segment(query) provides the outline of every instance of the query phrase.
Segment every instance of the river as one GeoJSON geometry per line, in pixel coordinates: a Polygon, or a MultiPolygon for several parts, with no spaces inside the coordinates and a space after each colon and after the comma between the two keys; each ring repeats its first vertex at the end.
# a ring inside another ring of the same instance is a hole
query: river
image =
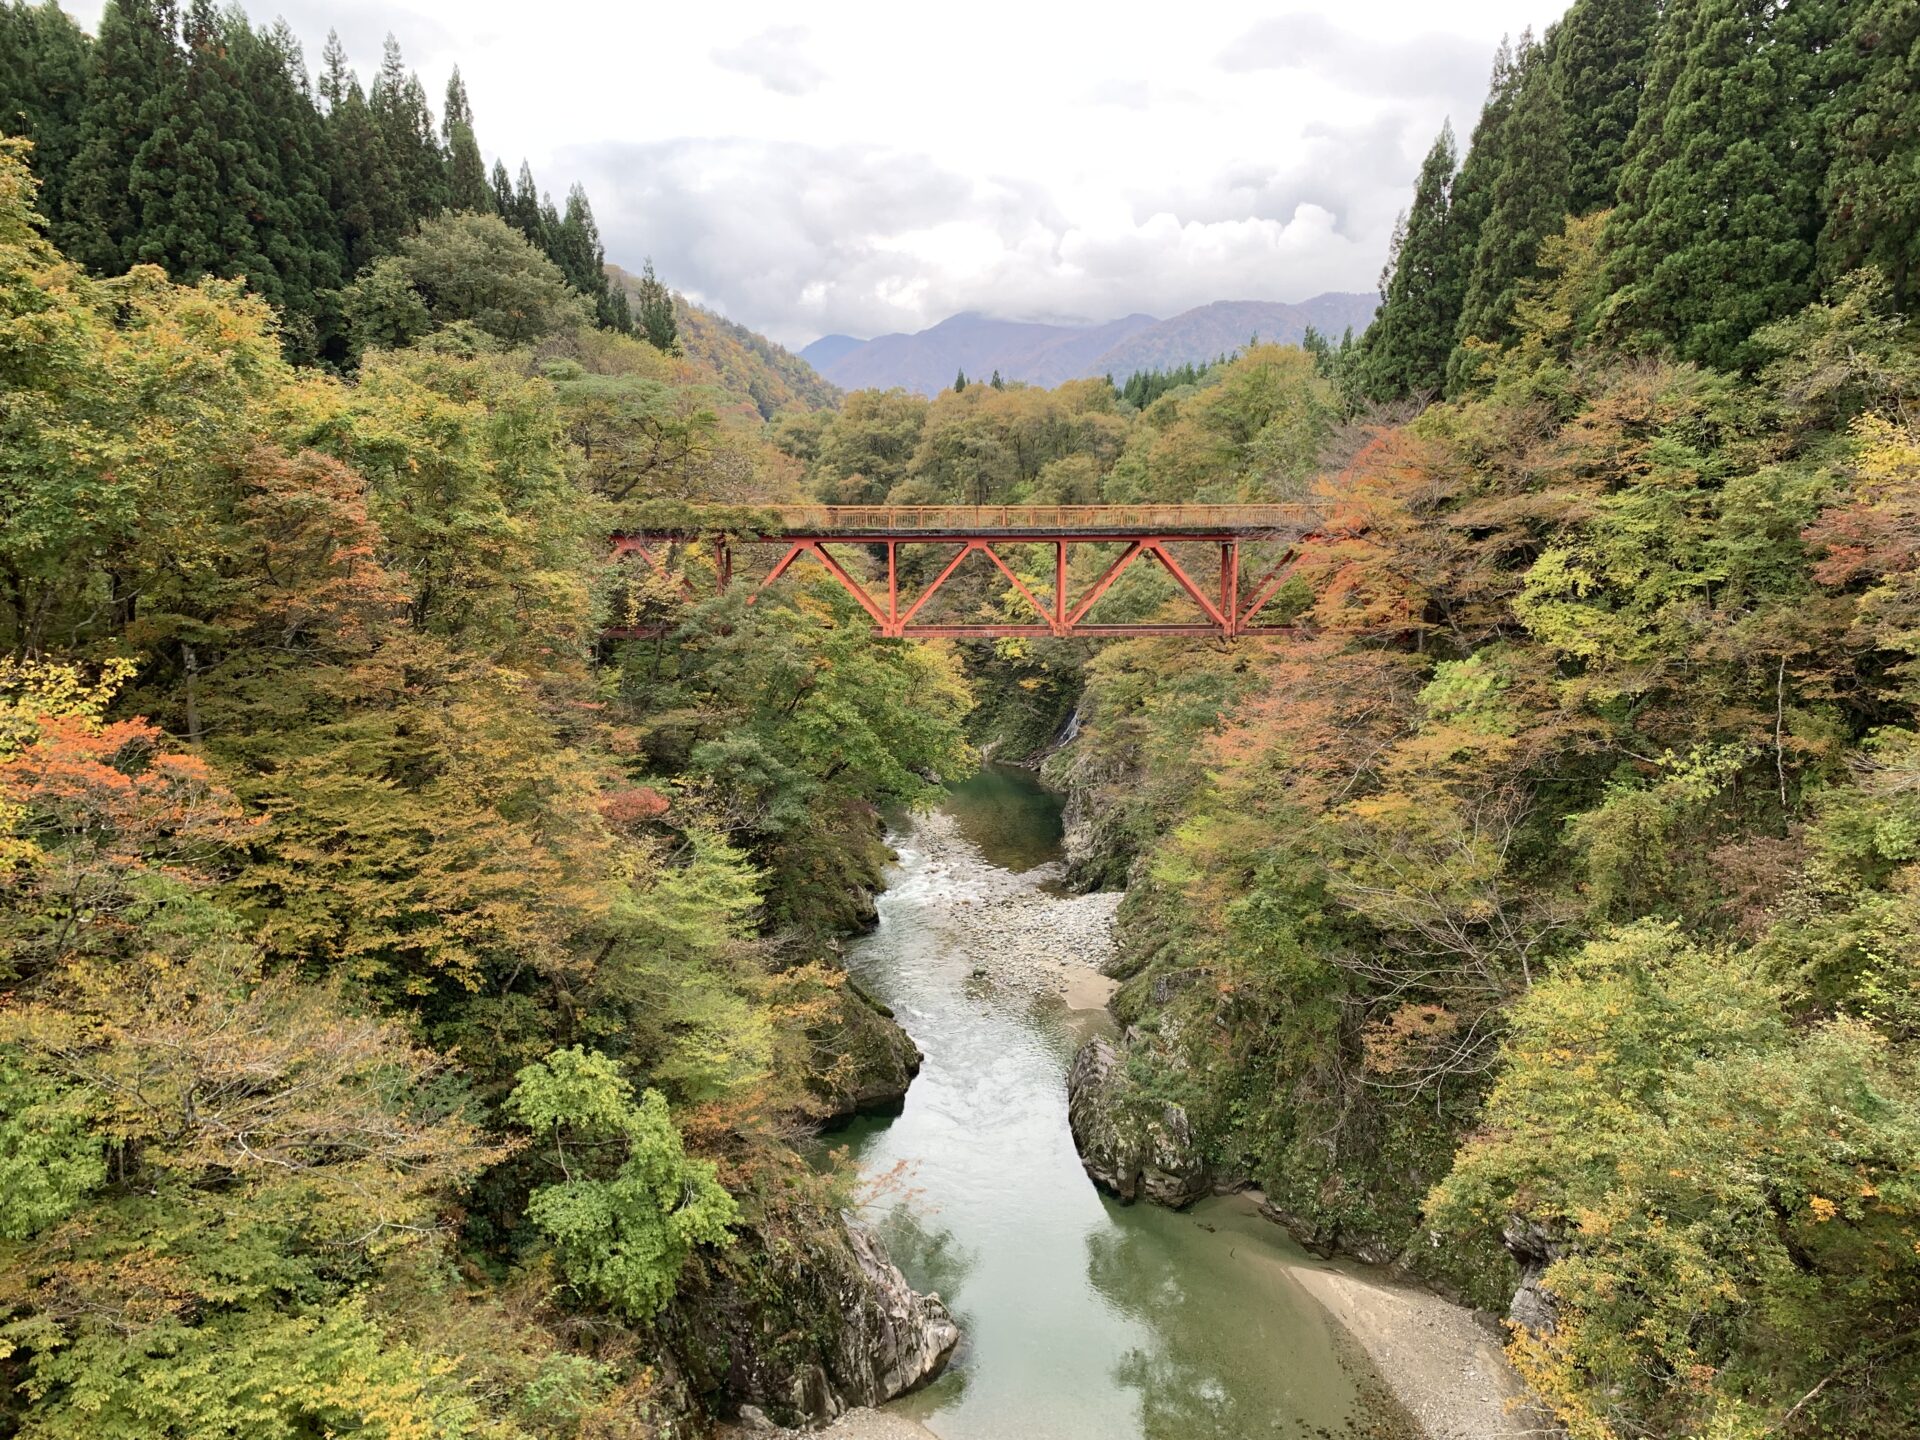
{"type": "Polygon", "coordinates": [[[836,1136],[867,1176],[889,1177],[866,1210],[911,1281],[946,1298],[966,1335],[947,1373],[893,1406],[946,1440],[1229,1440],[1402,1436],[1405,1422],[1356,1346],[1288,1272],[1307,1257],[1242,1198],[1207,1200],[1186,1213],[1117,1204],[1097,1191],[1080,1168],[1067,1123],[1064,1074],[1080,1039],[1110,1021],[1102,1010],[1070,1011],[1058,996],[1033,996],[982,977],[994,940],[985,898],[1052,873],[1061,837],[1058,801],[1025,772],[992,767],[953,791],[941,817],[902,827],[877,930],[850,947],[849,968],[865,987],[892,1007],[926,1058],[898,1117],[860,1120],[836,1136]]]}

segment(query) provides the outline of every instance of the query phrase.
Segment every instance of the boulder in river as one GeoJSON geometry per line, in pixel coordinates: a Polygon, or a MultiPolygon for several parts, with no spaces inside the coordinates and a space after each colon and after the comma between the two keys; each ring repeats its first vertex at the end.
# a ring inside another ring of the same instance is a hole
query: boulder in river
{"type": "Polygon", "coordinates": [[[1127,1203],[1142,1197],[1172,1208],[1183,1208],[1213,1191],[1213,1178],[1196,1145],[1185,1110],[1176,1103],[1136,1094],[1127,1081],[1122,1053],[1104,1036],[1089,1040],[1076,1055],[1068,1076],[1069,1125],[1084,1168],[1095,1183],[1127,1203]]]}

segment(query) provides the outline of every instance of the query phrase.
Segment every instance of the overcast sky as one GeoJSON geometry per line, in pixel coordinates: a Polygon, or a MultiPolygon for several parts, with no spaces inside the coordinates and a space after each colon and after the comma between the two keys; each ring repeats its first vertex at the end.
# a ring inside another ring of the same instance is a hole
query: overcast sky
{"type": "MultiPolygon", "coordinates": [[[[244,0],[256,22],[284,14],[316,62],[328,29],[337,29],[363,79],[370,78],[390,30],[438,103],[456,62],[472,97],[482,149],[516,169],[523,156],[558,201],[574,179],[587,184],[610,259],[635,270],[647,254],[672,287],[793,347],[831,331],[859,335],[918,329],[964,309],[1023,319],[1101,320],[1140,310],[1162,316],[1217,299],[1300,300],[1323,291],[1373,289],[1395,217],[1443,117],[1470,133],[1500,36],[1555,19],[1567,0],[1306,0],[1272,6],[1167,0],[1148,6],[969,0],[956,4],[534,4],[505,0],[244,0]]],[[[101,5],[67,2],[90,28],[101,5]]]]}

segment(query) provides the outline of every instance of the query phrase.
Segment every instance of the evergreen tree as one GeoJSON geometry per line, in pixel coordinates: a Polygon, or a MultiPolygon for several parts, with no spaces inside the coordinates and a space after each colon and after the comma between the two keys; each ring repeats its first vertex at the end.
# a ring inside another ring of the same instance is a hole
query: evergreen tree
{"type": "Polygon", "coordinates": [[[1453,345],[1462,283],[1449,200],[1457,161],[1451,124],[1442,127],[1422,166],[1411,211],[1401,217],[1381,282],[1381,304],[1362,344],[1361,370],[1365,392],[1378,400],[1438,392],[1443,382],[1447,357],[1453,345]]]}
{"type": "Polygon", "coordinates": [[[1651,43],[1659,21],[1660,0],[1577,0],[1555,32],[1553,61],[1570,139],[1566,206],[1571,214],[1584,215],[1612,204],[1626,143],[1635,121],[1645,83],[1651,43]]]}
{"type": "Polygon", "coordinates": [[[502,160],[496,158],[491,173],[492,211],[505,218],[511,216],[514,202],[514,192],[512,182],[502,160]]]}
{"type": "Polygon", "coordinates": [[[1920,6],[1909,0],[1865,0],[1854,9],[1844,44],[1837,50],[1837,81],[1825,128],[1833,159],[1824,179],[1825,224],[1818,243],[1820,274],[1829,281],[1863,265],[1877,265],[1892,283],[1896,306],[1909,311],[1920,301],[1920,6]]]}
{"type": "Polygon", "coordinates": [[[330,30],[322,54],[322,63],[317,85],[322,111],[329,114],[339,108],[355,78],[349,67],[345,50],[336,30],[330,30]]]}
{"type": "Polygon", "coordinates": [[[958,370],[952,389],[956,393],[962,393],[967,388],[968,380],[963,367],[958,370]]]}
{"type": "Polygon", "coordinates": [[[577,293],[588,299],[594,308],[597,324],[606,329],[630,331],[632,326],[631,312],[623,293],[618,304],[606,273],[604,251],[584,188],[576,183],[570,191],[565,215],[555,233],[554,260],[577,293]]]}
{"type": "Polygon", "coordinates": [[[1618,204],[1604,236],[1608,282],[1614,290],[1602,321],[1618,341],[1639,347],[1669,345],[1684,358],[1722,367],[1736,366],[1751,358],[1747,340],[1756,328],[1804,304],[1814,294],[1813,243],[1819,228],[1817,193],[1825,171],[1819,125],[1808,99],[1821,86],[1834,14],[1822,4],[1785,9],[1768,0],[1675,0],[1655,48],[1646,95],[1623,168],[1618,204]]]}
{"type": "Polygon", "coordinates": [[[996,368],[992,373],[990,381],[990,387],[996,390],[1004,390],[1005,384],[1000,373],[996,368]]]}
{"type": "Polygon", "coordinates": [[[33,168],[40,181],[37,209],[55,226],[63,218],[65,187],[80,139],[89,64],[89,41],[75,22],[52,0],[35,5],[13,0],[0,9],[0,131],[34,141],[33,168]]]}
{"type": "Polygon", "coordinates": [[[1530,33],[1522,33],[1518,50],[1504,37],[1496,52],[1487,98],[1449,195],[1447,235],[1452,253],[1451,270],[1457,290],[1451,324],[1456,326],[1467,280],[1478,245],[1481,229],[1492,206],[1493,187],[1506,163],[1508,120],[1517,102],[1525,58],[1533,47],[1530,33]]]}
{"type": "Polygon", "coordinates": [[[542,221],[541,205],[529,164],[524,159],[519,169],[510,207],[503,207],[502,215],[532,243],[543,250],[547,250],[547,237],[542,221]]]}
{"type": "Polygon", "coordinates": [[[1541,273],[1536,262],[1542,242],[1562,229],[1567,209],[1569,150],[1566,117],[1551,59],[1552,36],[1546,44],[1523,51],[1514,105],[1503,136],[1503,164],[1490,185],[1488,211],[1480,229],[1464,293],[1458,331],[1460,341],[1447,362],[1446,384],[1450,393],[1460,390],[1476,372],[1480,345],[1501,344],[1509,337],[1513,307],[1523,285],[1541,273]]]}
{"type": "Polygon", "coordinates": [[[203,275],[252,275],[257,285],[269,267],[253,246],[242,206],[254,199],[257,164],[250,121],[213,0],[191,0],[183,24],[184,55],[172,67],[159,97],[157,120],[132,158],[127,185],[136,213],[135,230],[123,254],[125,262],[162,265],[174,279],[190,284],[203,275]]]}
{"type": "Polygon", "coordinates": [[[386,253],[408,228],[409,220],[400,183],[388,159],[382,134],[358,79],[349,72],[344,93],[326,116],[326,152],[329,158],[331,204],[348,270],[357,271],[381,254],[386,253]]]}
{"type": "Polygon", "coordinates": [[[385,162],[398,193],[398,202],[410,224],[438,213],[447,206],[448,194],[447,167],[425,93],[418,77],[407,71],[397,42],[390,34],[386,39],[382,63],[367,100],[381,139],[385,162]]]}
{"type": "Polygon", "coordinates": [[[99,273],[119,273],[135,260],[139,226],[138,210],[129,190],[136,155],[157,126],[162,96],[181,62],[176,41],[178,15],[172,0],[108,0],[92,50],[84,103],[70,174],[65,177],[61,219],[55,227],[55,240],[69,256],[99,273]]]}
{"type": "Polygon", "coordinates": [[[471,106],[457,66],[449,79],[441,125],[441,132],[447,156],[447,191],[449,208],[484,213],[494,208],[494,193],[488,182],[487,172],[476,139],[471,106]]]}
{"type": "Polygon", "coordinates": [[[677,348],[677,323],[672,296],[655,275],[651,258],[646,258],[638,287],[638,303],[635,321],[638,330],[658,350],[672,354],[677,348]]]}

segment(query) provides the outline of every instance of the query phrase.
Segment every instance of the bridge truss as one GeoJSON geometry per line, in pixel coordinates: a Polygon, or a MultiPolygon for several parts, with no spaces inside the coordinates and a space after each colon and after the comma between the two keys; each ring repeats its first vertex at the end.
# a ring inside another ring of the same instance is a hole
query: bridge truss
{"type": "MultiPolygon", "coordinates": [[[[878,635],[889,637],[971,637],[1038,636],[1105,638],[1146,635],[1238,636],[1287,632],[1292,627],[1259,622],[1290,576],[1301,542],[1318,524],[1318,512],[1298,505],[1238,506],[787,507],[770,511],[763,528],[750,533],[703,532],[697,527],[616,534],[615,554],[637,558],[693,596],[695,587],[676,563],[676,551],[694,541],[710,548],[716,588],[725,594],[734,584],[734,562],[740,547],[778,547],[778,558],[746,596],[749,606],[798,564],[816,563],[863,608],[878,635]],[[974,553],[984,555],[1025,603],[1033,618],[990,623],[948,623],[922,618],[930,602],[974,553]],[[1160,566],[1196,608],[1192,621],[1097,622],[1091,613],[1116,582],[1137,565],[1160,566]],[[901,554],[912,546],[951,551],[931,582],[909,595],[901,554]],[[1052,580],[1032,583],[1017,572],[1008,552],[1014,547],[1050,547],[1052,580]],[[1076,587],[1070,576],[1074,547],[1102,547],[1106,562],[1095,579],[1076,587]],[[1282,552],[1251,576],[1242,567],[1242,545],[1278,541],[1282,552]]],[[[629,626],[608,632],[615,638],[657,633],[657,627],[629,626]]]]}

